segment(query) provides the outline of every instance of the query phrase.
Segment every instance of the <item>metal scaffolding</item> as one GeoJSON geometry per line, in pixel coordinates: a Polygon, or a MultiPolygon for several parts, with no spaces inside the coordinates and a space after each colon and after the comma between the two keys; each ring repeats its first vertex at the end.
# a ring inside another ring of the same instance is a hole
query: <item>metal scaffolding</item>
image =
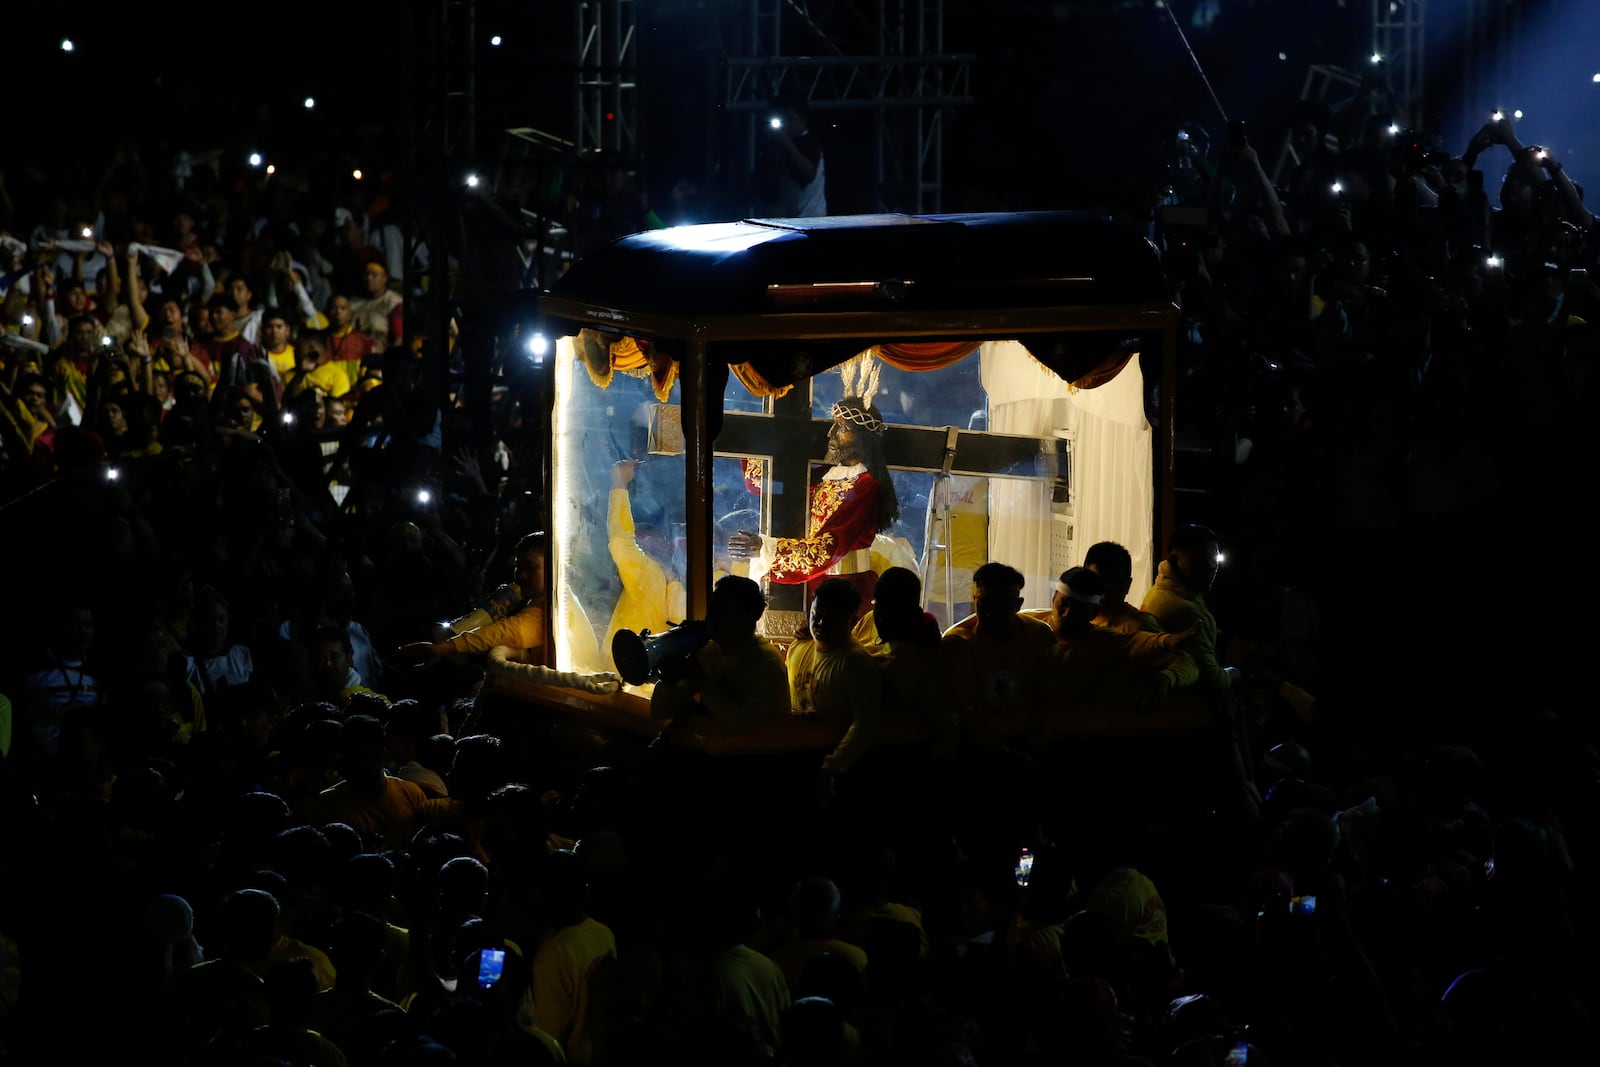
{"type": "Polygon", "coordinates": [[[814,112],[853,110],[872,112],[874,137],[872,188],[877,211],[935,212],[942,209],[944,129],[949,113],[972,104],[971,76],[975,55],[944,52],[944,0],[876,0],[868,11],[853,3],[855,24],[872,27],[870,51],[849,54],[812,21],[805,6],[795,0],[749,0],[736,54],[728,57],[723,105],[729,112],[742,116],[740,147],[747,169],[754,169],[760,114],[781,91],[803,94],[814,112]],[[827,55],[791,55],[783,35],[786,17],[810,30],[808,38],[820,40],[827,55]]]}
{"type": "MultiPolygon", "coordinates": [[[[724,144],[722,155],[743,161],[747,173],[754,168],[761,113],[780,91],[803,94],[814,112],[863,111],[872,114],[872,194],[877,210],[936,211],[942,208],[945,124],[951,111],[972,105],[971,74],[976,56],[944,52],[944,0],[860,0],[831,9],[837,19],[862,32],[845,46],[815,22],[802,0],[738,0],[736,15],[730,20],[721,104],[736,120],[732,144],[724,144]]],[[[612,151],[629,160],[638,158],[638,0],[573,0],[576,31],[572,50],[575,85],[572,136],[577,152],[612,151]]]]}
{"type": "Polygon", "coordinates": [[[637,0],[576,0],[576,30],[574,62],[576,86],[573,130],[578,152],[607,151],[632,159],[637,157],[638,113],[637,0]]]}
{"type": "Polygon", "coordinates": [[[1426,68],[1426,0],[1372,0],[1372,54],[1383,66],[1394,105],[1408,123],[1415,124],[1425,90],[1426,68]]]}

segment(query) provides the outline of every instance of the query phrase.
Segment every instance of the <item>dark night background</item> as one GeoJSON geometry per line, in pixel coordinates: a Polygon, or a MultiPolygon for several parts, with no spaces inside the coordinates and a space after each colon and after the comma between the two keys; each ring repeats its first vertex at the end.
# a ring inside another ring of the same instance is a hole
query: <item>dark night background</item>
{"type": "MultiPolygon", "coordinates": [[[[441,51],[440,4],[414,2],[360,10],[299,0],[276,3],[241,21],[192,0],[159,8],[58,9],[30,19],[8,39],[21,68],[11,106],[13,130],[0,155],[12,175],[46,152],[56,174],[73,164],[90,185],[113,144],[223,149],[233,161],[260,147],[277,160],[337,157],[341,165],[398,169],[408,129],[425,146],[440,88],[462,88],[464,8],[455,8],[455,44],[441,51]]],[[[1223,124],[1162,6],[1132,1],[949,0],[945,7],[945,52],[972,52],[974,105],[946,119],[945,209],[1119,206],[1164,150],[1177,122],[1196,119],[1220,137],[1223,124]]],[[[1525,0],[1505,6],[1473,68],[1481,76],[1463,85],[1468,53],[1462,3],[1429,5],[1427,98],[1419,118],[1437,117],[1446,145],[1458,153],[1482,111],[1498,106],[1526,108],[1528,136],[1554,147],[1580,178],[1595,167],[1600,86],[1591,82],[1584,51],[1600,9],[1566,0],[1525,0]]],[[[718,161],[734,158],[739,120],[722,112],[722,66],[750,4],[725,0],[638,0],[639,152],[642,177],[657,204],[679,179],[716,191],[736,180],[718,161]]],[[[1282,143],[1282,119],[1313,63],[1360,71],[1370,42],[1367,0],[1207,0],[1174,5],[1229,117],[1249,121],[1255,142],[1269,162],[1282,143]]],[[[526,125],[571,138],[575,9],[567,0],[484,2],[476,4],[478,163],[504,150],[499,130],[526,125]]],[[[874,208],[865,176],[872,140],[870,112],[818,110],[814,124],[825,129],[833,210],[850,213],[874,208]]],[[[789,11],[783,30],[787,54],[870,53],[878,4],[819,1],[804,5],[825,41],[789,11]]],[[[465,111],[459,95],[449,105],[458,128],[465,111]]]]}

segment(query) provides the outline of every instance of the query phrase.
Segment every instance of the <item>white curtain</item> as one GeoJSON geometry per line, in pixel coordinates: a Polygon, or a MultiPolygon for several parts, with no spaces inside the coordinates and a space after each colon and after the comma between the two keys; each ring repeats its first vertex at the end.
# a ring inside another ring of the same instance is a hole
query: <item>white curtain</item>
{"type": "MultiPolygon", "coordinates": [[[[1127,599],[1138,605],[1153,576],[1153,445],[1151,428],[1144,416],[1142,375],[1137,357],[1131,358],[1116,378],[1094,390],[1075,390],[1030,356],[1019,342],[986,342],[980,349],[982,383],[989,400],[989,430],[1044,438],[1068,430],[1072,439],[1072,533],[1065,566],[1077,565],[1090,544],[1109,540],[1125,545],[1133,558],[1133,580],[1127,599]]],[[[1026,575],[1025,607],[1047,607],[1060,569],[1051,562],[1051,510],[1047,484],[1019,479],[995,478],[990,483],[990,558],[1010,564],[1026,575]]]]}

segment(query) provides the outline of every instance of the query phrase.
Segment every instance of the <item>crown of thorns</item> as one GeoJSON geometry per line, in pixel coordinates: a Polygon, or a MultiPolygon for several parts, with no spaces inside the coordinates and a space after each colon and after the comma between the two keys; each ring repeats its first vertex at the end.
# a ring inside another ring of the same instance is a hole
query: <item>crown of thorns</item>
{"type": "Polygon", "coordinates": [[[841,401],[833,404],[830,409],[830,416],[835,419],[841,419],[875,433],[883,431],[887,424],[869,409],[846,401],[841,401]]]}

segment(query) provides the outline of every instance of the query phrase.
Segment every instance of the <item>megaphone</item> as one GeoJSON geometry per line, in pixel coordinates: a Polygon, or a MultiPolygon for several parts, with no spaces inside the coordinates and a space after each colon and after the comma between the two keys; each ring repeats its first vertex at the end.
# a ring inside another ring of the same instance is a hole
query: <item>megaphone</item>
{"type": "Polygon", "coordinates": [[[676,680],[683,677],[687,659],[710,641],[710,626],[705,621],[687,621],[672,626],[661,634],[654,634],[647,628],[636,633],[627,629],[619,629],[613,637],[611,651],[618,673],[629,685],[639,685],[651,680],[676,680]]]}

